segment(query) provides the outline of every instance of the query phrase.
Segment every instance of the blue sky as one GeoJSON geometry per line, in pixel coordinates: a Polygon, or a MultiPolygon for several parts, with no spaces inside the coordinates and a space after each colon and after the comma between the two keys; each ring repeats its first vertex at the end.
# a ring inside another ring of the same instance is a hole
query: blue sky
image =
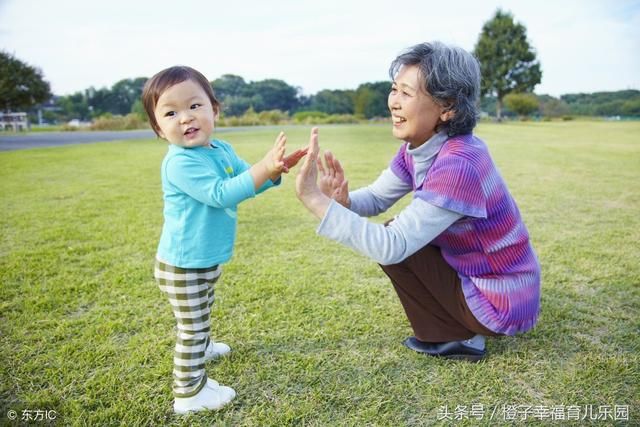
{"type": "Polygon", "coordinates": [[[0,0],[0,48],[41,69],[56,94],[63,95],[91,87],[108,87],[122,78],[149,76],[167,66],[183,64],[199,69],[211,80],[225,73],[241,74],[247,81],[278,77],[309,95],[323,89],[351,89],[366,81],[386,80],[389,62],[406,47],[424,41],[439,40],[472,50],[483,25],[499,7],[512,13],[517,21],[526,26],[530,43],[535,48],[543,70],[542,82],[534,91],[556,96],[566,93],[640,89],[640,1],[610,0],[520,0],[486,1],[460,0],[453,2],[422,0],[387,1],[373,0],[323,0],[319,1],[285,0],[258,1],[130,0],[91,1],[87,0],[0,0]]]}

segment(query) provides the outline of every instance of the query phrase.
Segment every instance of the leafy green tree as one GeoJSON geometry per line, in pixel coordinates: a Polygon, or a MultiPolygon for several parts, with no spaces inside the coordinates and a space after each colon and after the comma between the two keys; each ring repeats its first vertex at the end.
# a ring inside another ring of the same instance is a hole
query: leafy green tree
{"type": "Polygon", "coordinates": [[[481,95],[495,95],[497,99],[496,112],[499,121],[501,116],[504,97],[513,92],[532,92],[535,86],[541,81],[542,73],[539,63],[536,59],[536,54],[527,41],[526,29],[522,24],[514,22],[513,16],[498,9],[492,19],[485,23],[474,50],[474,54],[480,62],[482,76],[481,95]]]}
{"type": "Polygon", "coordinates": [[[523,118],[539,110],[540,104],[536,96],[530,93],[510,93],[504,97],[504,103],[509,109],[523,118]]]}
{"type": "Polygon", "coordinates": [[[94,118],[105,114],[120,115],[124,116],[130,113],[135,103],[140,99],[143,87],[147,79],[145,76],[133,79],[124,79],[117,82],[110,88],[104,88],[96,89],[91,87],[83,92],[81,102],[77,94],[66,97],[67,99],[72,98],[74,108],[77,109],[80,103],[86,103],[88,107],[88,118],[94,118]]]}
{"type": "Polygon", "coordinates": [[[134,103],[131,108],[131,113],[137,115],[139,119],[145,122],[149,121],[148,120],[148,117],[145,110],[141,99],[137,99],[134,103]]]}
{"type": "Polygon", "coordinates": [[[496,110],[496,98],[497,97],[488,95],[480,98],[480,110],[488,114],[495,114],[496,110]]]}
{"type": "Polygon", "coordinates": [[[298,104],[297,98],[298,90],[294,87],[289,85],[285,82],[277,79],[267,79],[259,81],[251,82],[248,89],[252,96],[257,96],[257,103],[253,105],[254,109],[258,112],[268,110],[294,111],[298,104]]]}
{"type": "Polygon", "coordinates": [[[610,92],[580,93],[576,94],[566,94],[561,96],[561,100],[565,102],[569,105],[572,114],[581,115],[615,115],[640,116],[640,112],[633,113],[638,109],[633,107],[640,102],[640,91],[632,89],[618,91],[610,92]]]}
{"type": "Polygon", "coordinates": [[[221,102],[228,97],[244,97],[247,93],[248,85],[242,77],[234,74],[225,74],[211,82],[212,87],[217,98],[221,102]]]}
{"type": "Polygon", "coordinates": [[[615,100],[611,101],[605,102],[596,106],[594,111],[596,115],[601,116],[612,116],[621,115],[625,101],[621,100],[615,100]]]}
{"type": "Polygon", "coordinates": [[[354,114],[354,100],[355,92],[352,90],[322,90],[312,97],[310,108],[311,110],[320,111],[329,114],[354,114]]]}
{"type": "Polygon", "coordinates": [[[139,77],[134,79],[124,79],[117,82],[111,87],[110,94],[110,105],[106,106],[105,110],[113,114],[126,115],[131,112],[131,110],[135,102],[141,98],[142,91],[147,79],[146,77],[139,77]]]}
{"type": "Polygon", "coordinates": [[[271,110],[290,111],[295,110],[298,105],[298,90],[294,87],[281,80],[273,79],[268,79],[247,83],[242,77],[231,74],[226,74],[211,82],[214,92],[219,100],[222,104],[224,113],[231,116],[237,116],[242,115],[251,108],[256,112],[271,110]]]}
{"type": "Polygon", "coordinates": [[[56,102],[62,113],[62,118],[64,121],[73,119],[88,120],[90,117],[90,110],[85,93],[81,92],[77,92],[70,95],[59,97],[56,102]]]}
{"type": "Polygon", "coordinates": [[[0,109],[4,109],[8,111],[26,109],[46,101],[52,96],[49,83],[45,81],[42,72],[38,69],[27,64],[17,59],[13,55],[0,50],[0,109]]]}
{"type": "Polygon", "coordinates": [[[389,116],[389,112],[387,103],[388,95],[391,89],[391,83],[387,81],[380,81],[382,82],[365,83],[360,85],[356,91],[354,102],[354,110],[355,114],[364,115],[366,118],[381,117],[389,116]]]}
{"type": "Polygon", "coordinates": [[[571,114],[570,113],[570,108],[568,104],[564,101],[560,99],[547,95],[542,95],[537,97],[540,103],[540,109],[543,116],[548,117],[559,117],[571,114]]]}
{"type": "Polygon", "coordinates": [[[624,102],[621,109],[622,111],[622,115],[632,116],[636,116],[636,117],[640,116],[640,98],[636,98],[636,99],[629,100],[624,102]]]}
{"type": "Polygon", "coordinates": [[[259,97],[235,96],[228,96],[221,99],[222,105],[222,109],[225,115],[234,116],[241,116],[255,105],[263,102],[259,97]]]}
{"type": "Polygon", "coordinates": [[[259,100],[253,99],[249,96],[249,86],[245,80],[240,76],[232,74],[225,74],[211,82],[211,84],[217,99],[222,103],[222,110],[225,115],[234,116],[241,116],[259,100]]]}
{"type": "Polygon", "coordinates": [[[94,89],[96,88],[91,87],[85,91],[87,102],[90,108],[91,114],[90,112],[91,117],[98,117],[107,113],[113,114],[112,106],[116,104],[112,92],[107,88],[94,89]]]}
{"type": "Polygon", "coordinates": [[[359,87],[356,93],[354,100],[354,111],[356,115],[366,116],[365,112],[370,104],[374,103],[374,99],[375,95],[371,89],[367,87],[359,87]]]}

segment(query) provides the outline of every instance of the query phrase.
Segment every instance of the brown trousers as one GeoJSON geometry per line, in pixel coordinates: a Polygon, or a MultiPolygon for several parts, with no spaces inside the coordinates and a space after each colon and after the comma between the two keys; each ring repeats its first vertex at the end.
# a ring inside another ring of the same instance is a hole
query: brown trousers
{"type": "Polygon", "coordinates": [[[438,247],[428,245],[400,263],[381,267],[391,280],[402,304],[417,339],[427,342],[442,342],[462,340],[470,338],[478,334],[488,336],[494,336],[499,335],[483,326],[473,315],[467,306],[461,285],[461,281],[457,273],[444,259],[438,247]]]}

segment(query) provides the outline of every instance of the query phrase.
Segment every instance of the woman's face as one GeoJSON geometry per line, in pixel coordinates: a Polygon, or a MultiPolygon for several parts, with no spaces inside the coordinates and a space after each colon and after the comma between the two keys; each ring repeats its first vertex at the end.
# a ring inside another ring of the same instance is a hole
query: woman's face
{"type": "Polygon", "coordinates": [[[393,128],[392,132],[394,137],[410,143],[413,148],[420,146],[436,133],[436,127],[439,122],[448,120],[452,115],[450,111],[445,112],[445,108],[437,104],[424,89],[418,65],[402,66],[393,83],[391,91],[388,97],[388,106],[392,115],[393,128]]]}

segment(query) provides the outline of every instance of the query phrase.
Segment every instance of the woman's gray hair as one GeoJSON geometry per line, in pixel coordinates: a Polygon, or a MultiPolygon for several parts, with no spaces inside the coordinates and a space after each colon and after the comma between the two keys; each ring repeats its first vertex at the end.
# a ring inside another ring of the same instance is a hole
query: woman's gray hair
{"type": "Polygon", "coordinates": [[[424,88],[436,103],[455,112],[453,118],[439,125],[437,131],[443,130],[450,136],[471,133],[477,122],[478,118],[477,102],[480,90],[480,70],[478,62],[470,53],[458,47],[448,46],[440,42],[417,44],[400,55],[392,62],[389,72],[392,79],[394,79],[402,66],[417,65],[424,80],[424,88]]]}

